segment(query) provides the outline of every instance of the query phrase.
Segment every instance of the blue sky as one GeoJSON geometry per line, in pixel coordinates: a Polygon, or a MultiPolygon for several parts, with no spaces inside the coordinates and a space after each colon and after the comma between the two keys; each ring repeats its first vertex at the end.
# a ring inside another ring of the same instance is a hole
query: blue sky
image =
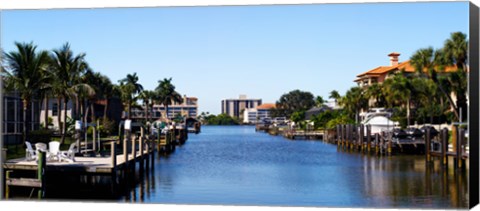
{"type": "Polygon", "coordinates": [[[264,103],[275,102],[283,94],[295,89],[312,92],[315,96],[319,95],[327,98],[331,90],[337,90],[343,95],[352,85],[356,75],[381,65],[389,65],[387,54],[394,51],[401,53],[400,61],[407,60],[417,49],[430,46],[440,48],[453,31],[468,33],[468,2],[447,2],[439,3],[422,3],[323,4],[307,5],[183,7],[89,9],[37,10],[9,10],[1,12],[1,46],[7,52],[13,50],[13,41],[28,42],[33,41],[41,49],[52,50],[68,41],[76,53],[85,52],[87,61],[93,69],[110,77],[113,83],[136,71],[145,89],[154,89],[160,79],[172,77],[179,93],[199,97],[199,111],[208,111],[217,115],[221,110],[221,99],[234,98],[241,94],[254,98],[262,98],[264,103]]]}

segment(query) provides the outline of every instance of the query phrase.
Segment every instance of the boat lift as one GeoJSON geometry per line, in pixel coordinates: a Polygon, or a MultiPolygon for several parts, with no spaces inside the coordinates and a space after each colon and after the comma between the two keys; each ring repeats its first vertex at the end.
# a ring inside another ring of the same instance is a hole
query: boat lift
{"type": "Polygon", "coordinates": [[[84,124],[80,121],[76,121],[75,124],[75,128],[77,135],[76,134],[77,142],[77,152],[82,153],[80,154],[93,153],[91,152],[96,153],[100,147],[100,133],[97,132],[97,129],[98,123],[88,123],[84,124]],[[89,146],[89,138],[86,130],[91,127],[92,129],[92,133],[91,146],[89,146]],[[80,139],[82,135],[82,132],[84,136],[83,140],[83,144],[82,144],[80,139]]]}

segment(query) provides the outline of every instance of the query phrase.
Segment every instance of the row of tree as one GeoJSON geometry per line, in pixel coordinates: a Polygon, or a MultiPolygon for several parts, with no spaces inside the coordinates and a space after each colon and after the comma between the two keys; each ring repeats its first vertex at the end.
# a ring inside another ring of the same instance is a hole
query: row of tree
{"type": "MultiPolygon", "coordinates": [[[[148,106],[154,102],[165,105],[168,113],[168,105],[174,102],[181,103],[182,99],[181,95],[175,91],[175,87],[171,82],[172,78],[160,80],[155,90],[150,91],[143,88],[136,73],[129,74],[117,84],[112,83],[108,77],[92,70],[85,59],[86,53],[74,54],[68,43],[57,49],[50,51],[40,50],[32,43],[23,43],[15,42],[16,50],[7,53],[2,51],[3,57],[1,62],[2,72],[5,72],[4,87],[7,92],[18,94],[22,101],[23,107],[23,140],[25,141],[28,133],[27,116],[32,102],[43,102],[42,108],[47,111],[50,98],[57,99],[58,110],[67,113],[67,104],[72,100],[73,106],[72,119],[88,122],[96,120],[94,103],[98,100],[106,100],[102,119],[107,121],[107,112],[110,99],[117,98],[121,99],[127,112],[127,118],[130,118],[132,104],[137,104],[137,100],[142,99],[143,103],[148,106]]],[[[61,135],[62,144],[67,133],[67,115],[63,115],[59,112],[57,121],[59,125],[58,129],[61,135]]],[[[44,127],[48,128],[48,115],[45,115],[44,127]]]]}
{"type": "MultiPolygon", "coordinates": [[[[389,75],[383,83],[374,83],[365,87],[353,86],[342,96],[335,90],[331,91],[329,98],[334,99],[343,108],[341,112],[335,111],[328,111],[324,114],[312,118],[316,126],[327,127],[357,121],[360,112],[367,110],[370,106],[377,107],[385,107],[394,110],[394,120],[399,121],[404,126],[422,122],[439,123],[447,121],[466,121],[468,106],[467,100],[468,56],[468,41],[465,34],[460,32],[454,32],[445,42],[443,48],[437,49],[430,47],[419,49],[411,56],[410,61],[416,71],[412,73],[408,73],[403,70],[389,75]]],[[[312,93],[295,90],[281,96],[276,103],[276,109],[272,111],[272,116],[285,116],[293,120],[303,119],[305,111],[311,108],[322,104],[323,100],[320,96],[315,98],[312,93]]]]}

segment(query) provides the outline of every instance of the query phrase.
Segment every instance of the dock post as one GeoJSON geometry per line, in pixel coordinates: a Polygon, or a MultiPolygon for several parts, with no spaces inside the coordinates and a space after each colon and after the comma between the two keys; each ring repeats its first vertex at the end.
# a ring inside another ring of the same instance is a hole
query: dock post
{"type": "Polygon", "coordinates": [[[350,125],[349,129],[350,137],[350,149],[353,150],[355,146],[355,139],[354,135],[355,125],[351,124],[350,125]]]}
{"type": "Polygon", "coordinates": [[[456,161],[456,167],[458,168],[462,168],[462,148],[464,136],[464,129],[461,128],[457,126],[457,138],[456,155],[455,153],[456,161]]]}
{"type": "Polygon", "coordinates": [[[136,150],[137,152],[136,145],[137,139],[136,135],[132,135],[134,136],[131,136],[132,150],[132,160],[130,161],[132,164],[131,168],[132,167],[134,173],[137,158],[136,155],[136,150]]]}
{"type": "MultiPolygon", "coordinates": [[[[97,138],[96,131],[96,127],[92,127],[93,129],[93,134],[92,132],[93,137],[92,142],[92,148],[94,153],[96,154],[97,150],[96,149],[97,140],[95,139],[97,138]]],[[[88,144],[87,142],[86,144],[88,144]]]]}
{"type": "Polygon", "coordinates": [[[344,149],[347,150],[348,148],[348,124],[345,124],[344,127],[344,146],[345,144],[344,149]]]}
{"type": "Polygon", "coordinates": [[[425,147],[426,161],[428,164],[431,160],[430,147],[431,142],[430,133],[430,128],[427,127],[425,131],[425,147]]]}
{"type": "Polygon", "coordinates": [[[345,141],[346,149],[348,150],[350,146],[349,147],[350,143],[349,141],[350,137],[350,126],[351,125],[347,124],[345,126],[345,141]]]}
{"type": "Polygon", "coordinates": [[[360,149],[362,152],[365,151],[364,135],[364,125],[362,124],[360,124],[359,129],[359,139],[360,149]]]}
{"type": "Polygon", "coordinates": [[[39,151],[38,158],[37,177],[37,178],[41,183],[41,187],[39,191],[38,189],[38,199],[44,198],[45,195],[46,181],[45,175],[46,171],[45,172],[46,164],[46,152],[42,151],[39,151]]]}
{"type": "Polygon", "coordinates": [[[392,144],[393,139],[392,141],[392,136],[388,135],[387,140],[387,152],[388,156],[391,156],[392,154],[392,145],[393,143],[392,144]]]}
{"type": "Polygon", "coordinates": [[[351,148],[354,150],[356,150],[358,138],[356,129],[357,127],[357,125],[353,124],[351,126],[351,148]]]}
{"type": "Polygon", "coordinates": [[[379,153],[379,135],[377,132],[375,135],[375,142],[374,142],[376,154],[378,155],[379,153]]]}
{"type": "Polygon", "coordinates": [[[115,140],[111,142],[111,156],[112,172],[112,183],[116,184],[116,167],[117,163],[116,152],[116,142],[115,140]]]}
{"type": "Polygon", "coordinates": [[[339,137],[340,133],[340,126],[338,125],[336,125],[336,141],[337,147],[340,146],[340,141],[339,143],[340,137],[339,139],[340,135],[339,137]]]}
{"type": "MultiPolygon", "coordinates": [[[[10,190],[9,185],[8,186],[6,182],[5,185],[6,183],[5,188],[5,199],[8,199],[10,194],[10,190]]],[[[5,177],[6,180],[10,179],[10,176],[11,172],[12,171],[8,170],[4,173],[6,174],[5,177]]],[[[2,189],[1,191],[3,191],[2,189]]]]}
{"type": "Polygon", "coordinates": [[[371,147],[371,125],[366,125],[367,131],[367,151],[369,154],[371,147]]]}
{"type": "Polygon", "coordinates": [[[350,129],[351,125],[349,124],[347,124],[346,127],[346,138],[347,150],[350,149],[351,149],[351,127],[350,129]]]}
{"type": "Polygon", "coordinates": [[[152,153],[151,148],[151,144],[150,135],[149,133],[146,137],[145,141],[146,145],[146,151],[147,153],[145,157],[145,165],[147,172],[149,171],[150,163],[150,153],[152,153]]]}
{"type": "Polygon", "coordinates": [[[344,147],[344,132],[345,134],[344,130],[345,131],[344,127],[345,127],[344,125],[340,125],[340,133],[341,131],[340,136],[340,140],[342,150],[344,147]]]}
{"type": "Polygon", "coordinates": [[[139,165],[142,172],[143,174],[144,164],[144,129],[145,128],[141,127],[140,132],[139,142],[140,158],[139,163],[140,161],[139,165]]]}
{"type": "Polygon", "coordinates": [[[129,156],[128,149],[128,142],[130,139],[131,134],[129,129],[125,129],[125,136],[123,142],[123,147],[124,165],[124,172],[125,174],[128,170],[129,163],[128,162],[128,154],[129,156]]]}
{"type": "Polygon", "coordinates": [[[442,163],[444,167],[447,167],[448,165],[448,158],[447,153],[448,147],[448,130],[447,128],[443,128],[441,132],[442,149],[442,163]]]}
{"type": "Polygon", "coordinates": [[[356,125],[352,124],[350,126],[350,146],[351,150],[355,150],[356,142],[355,135],[355,131],[356,125]]]}
{"type": "Polygon", "coordinates": [[[380,138],[380,154],[384,154],[385,152],[385,138],[383,133],[382,136],[380,138]]]}

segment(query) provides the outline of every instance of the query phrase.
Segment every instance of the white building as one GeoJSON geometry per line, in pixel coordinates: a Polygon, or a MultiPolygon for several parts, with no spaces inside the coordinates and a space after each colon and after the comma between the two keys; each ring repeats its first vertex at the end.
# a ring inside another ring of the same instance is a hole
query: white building
{"type": "Polygon", "coordinates": [[[263,103],[261,99],[248,99],[246,95],[240,95],[238,99],[226,99],[222,100],[222,114],[226,114],[232,117],[242,118],[241,117],[242,111],[245,112],[245,110],[255,108],[259,105],[263,103]]]}
{"type": "Polygon", "coordinates": [[[270,118],[270,110],[273,108],[275,108],[275,104],[267,103],[266,104],[262,104],[254,108],[246,109],[244,110],[243,117],[243,123],[246,124],[254,124],[261,120],[265,118],[270,118]]]}

